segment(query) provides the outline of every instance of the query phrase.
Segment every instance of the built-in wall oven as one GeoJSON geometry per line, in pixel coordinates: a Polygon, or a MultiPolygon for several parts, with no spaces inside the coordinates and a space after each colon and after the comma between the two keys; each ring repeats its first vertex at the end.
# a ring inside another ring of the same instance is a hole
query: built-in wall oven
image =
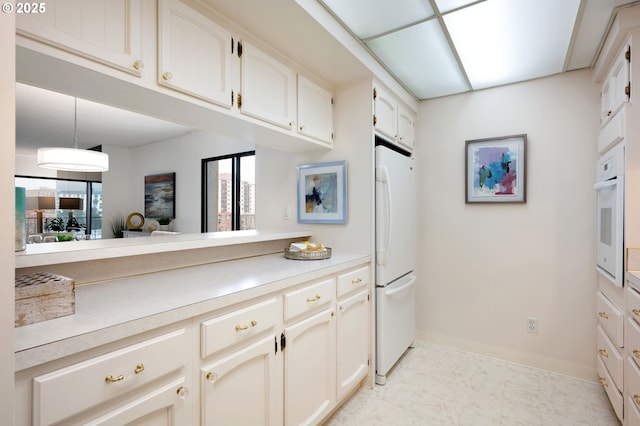
{"type": "Polygon", "coordinates": [[[594,186],[596,193],[596,267],[598,271],[615,285],[619,287],[623,287],[624,265],[624,172],[624,144],[618,144],[603,154],[598,161],[597,168],[597,182],[594,186]]]}

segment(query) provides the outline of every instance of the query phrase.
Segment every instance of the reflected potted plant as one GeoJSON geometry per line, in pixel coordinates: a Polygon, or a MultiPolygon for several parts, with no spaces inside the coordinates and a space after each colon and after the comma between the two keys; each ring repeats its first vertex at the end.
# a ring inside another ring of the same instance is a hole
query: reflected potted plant
{"type": "Polygon", "coordinates": [[[61,232],[65,231],[66,227],[66,223],[64,219],[59,217],[54,217],[56,218],[47,218],[45,221],[45,228],[47,231],[56,232],[61,232]]]}
{"type": "Polygon", "coordinates": [[[111,227],[112,233],[114,238],[123,238],[123,233],[127,228],[126,220],[123,215],[119,215],[115,217],[114,217],[111,222],[111,227]]]}
{"type": "Polygon", "coordinates": [[[159,229],[164,231],[168,231],[169,230],[172,219],[173,218],[167,217],[162,217],[158,219],[157,219],[160,226],[159,229]]]}

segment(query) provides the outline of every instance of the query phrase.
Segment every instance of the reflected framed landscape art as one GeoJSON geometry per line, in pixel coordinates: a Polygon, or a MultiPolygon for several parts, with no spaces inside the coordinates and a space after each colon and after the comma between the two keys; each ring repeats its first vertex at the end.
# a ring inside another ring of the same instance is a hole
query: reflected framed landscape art
{"type": "Polygon", "coordinates": [[[298,223],[323,223],[344,224],[347,220],[346,167],[345,161],[301,165],[297,167],[298,177],[297,201],[298,207],[298,223]]]}
{"type": "Polygon", "coordinates": [[[527,134],[516,135],[466,141],[465,168],[465,203],[526,203],[526,156],[527,134]]]}

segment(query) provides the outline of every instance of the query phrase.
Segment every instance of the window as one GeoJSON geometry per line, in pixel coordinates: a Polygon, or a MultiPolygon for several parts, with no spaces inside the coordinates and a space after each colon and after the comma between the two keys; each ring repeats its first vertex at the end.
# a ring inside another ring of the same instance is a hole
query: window
{"type": "Polygon", "coordinates": [[[240,153],[210,158],[202,160],[202,232],[227,231],[255,229],[255,151],[240,153]]]}
{"type": "Polygon", "coordinates": [[[82,232],[86,235],[90,235],[90,239],[100,239],[102,235],[102,183],[98,182],[49,178],[15,177],[15,186],[25,188],[27,200],[27,235],[32,235],[38,233],[38,216],[37,208],[31,208],[36,206],[30,203],[30,198],[41,197],[49,197],[54,198],[54,208],[41,209],[42,219],[40,225],[44,232],[56,231],[61,230],[54,225],[52,227],[52,220],[56,219],[62,224],[64,231],[69,224],[69,220],[73,218],[79,227],[73,227],[73,232],[82,232]],[[68,210],[60,207],[60,198],[82,198],[81,209],[77,210],[68,210]]]}

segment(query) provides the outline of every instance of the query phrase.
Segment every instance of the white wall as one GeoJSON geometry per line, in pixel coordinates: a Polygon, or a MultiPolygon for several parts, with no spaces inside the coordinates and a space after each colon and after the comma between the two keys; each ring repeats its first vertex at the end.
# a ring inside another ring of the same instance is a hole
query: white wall
{"type": "Polygon", "coordinates": [[[417,327],[420,338],[590,379],[595,379],[595,295],[597,280],[594,268],[594,199],[593,188],[599,116],[599,87],[591,82],[591,70],[584,70],[523,83],[422,102],[417,126],[418,230],[418,255],[417,327]],[[527,204],[495,205],[465,204],[464,187],[465,140],[521,134],[527,133],[527,204]],[[528,334],[525,327],[527,316],[539,318],[539,334],[528,334]]]}
{"type": "MultiPolygon", "coordinates": [[[[10,13],[1,13],[0,18],[0,55],[4,64],[0,69],[0,142],[0,199],[5,200],[0,207],[0,221],[8,225],[14,222],[14,175],[15,167],[14,163],[15,153],[15,15],[10,13]]],[[[3,259],[3,265],[0,269],[0,342],[0,409],[0,418],[3,424],[13,425],[14,375],[13,332],[14,326],[14,280],[15,276],[14,261],[14,245],[10,238],[5,238],[0,239],[0,259],[3,259]]]]}

